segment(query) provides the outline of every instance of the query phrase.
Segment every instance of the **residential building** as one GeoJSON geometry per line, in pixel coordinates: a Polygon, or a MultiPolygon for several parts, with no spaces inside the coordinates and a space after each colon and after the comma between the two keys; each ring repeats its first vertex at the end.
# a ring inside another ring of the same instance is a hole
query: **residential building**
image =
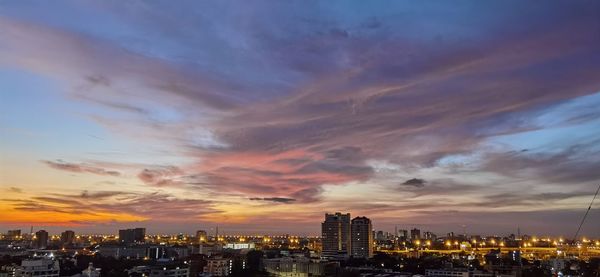
{"type": "Polygon", "coordinates": [[[373,256],[373,239],[372,224],[370,219],[366,217],[357,217],[351,220],[351,256],[357,258],[369,258],[373,256]]]}
{"type": "Polygon", "coordinates": [[[338,213],[325,215],[325,220],[322,224],[322,256],[327,257],[342,257],[347,256],[351,248],[351,240],[350,217],[350,213],[343,214],[338,212],[338,213]]]}

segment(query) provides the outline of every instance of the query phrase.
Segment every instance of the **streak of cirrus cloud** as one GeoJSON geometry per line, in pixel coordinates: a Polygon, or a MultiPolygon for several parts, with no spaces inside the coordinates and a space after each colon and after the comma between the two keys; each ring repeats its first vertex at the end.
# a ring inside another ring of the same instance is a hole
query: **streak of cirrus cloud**
{"type": "MultiPolygon", "coordinates": [[[[480,232],[509,232],[518,226],[531,226],[531,232],[569,233],[569,223],[556,228],[551,221],[530,222],[537,217],[572,222],[597,183],[600,131],[599,114],[595,108],[600,102],[599,3],[580,1],[547,3],[543,7],[529,3],[506,1],[479,2],[379,3],[347,2],[283,2],[259,1],[252,4],[224,1],[216,3],[120,2],[59,2],[56,8],[28,1],[2,4],[0,11],[0,69],[13,75],[33,74],[57,85],[50,92],[50,106],[60,106],[60,114],[51,109],[42,116],[63,120],[64,114],[76,116],[89,132],[103,132],[99,142],[73,145],[51,142],[53,151],[43,147],[21,159],[36,161],[39,175],[52,176],[52,185],[24,176],[22,170],[2,172],[2,185],[9,195],[1,200],[9,217],[1,223],[10,225],[34,223],[36,215],[59,214],[60,222],[43,222],[47,225],[74,224],[83,228],[146,223],[159,232],[184,227],[189,217],[202,224],[220,224],[233,231],[298,231],[297,222],[305,223],[302,232],[315,233],[323,212],[342,209],[372,217],[378,227],[421,225],[437,231],[450,231],[465,223],[480,232]],[[92,155],[95,147],[117,149],[120,155],[92,155]],[[64,181],[67,192],[48,196],[44,188],[55,190],[64,181]],[[84,199],[90,211],[76,216],[84,199]],[[35,186],[17,191],[23,183],[35,186]],[[100,182],[105,190],[92,190],[100,182]]],[[[23,118],[36,117],[7,106],[27,105],[30,100],[14,97],[15,93],[31,94],[20,82],[5,78],[17,91],[4,91],[1,96],[16,103],[2,105],[9,119],[0,122],[9,135],[1,151],[15,157],[23,143],[15,143],[26,132],[40,131],[23,118]]],[[[71,126],[68,117],[61,132],[77,135],[84,131],[71,126]]],[[[31,89],[44,91],[43,84],[31,89]]]]}

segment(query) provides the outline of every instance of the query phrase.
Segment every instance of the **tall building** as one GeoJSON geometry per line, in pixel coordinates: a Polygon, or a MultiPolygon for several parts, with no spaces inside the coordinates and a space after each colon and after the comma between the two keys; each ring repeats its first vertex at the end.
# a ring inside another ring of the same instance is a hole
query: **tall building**
{"type": "Polygon", "coordinates": [[[429,240],[436,240],[437,238],[437,236],[433,233],[429,231],[428,231],[424,233],[424,239],[429,240]]]}
{"type": "Polygon", "coordinates": [[[410,231],[411,239],[412,240],[419,240],[421,237],[420,230],[416,228],[414,228],[410,231]]]}
{"type": "Polygon", "coordinates": [[[74,231],[68,230],[67,230],[61,233],[61,243],[64,245],[72,244],[74,241],[75,235],[74,231]]]}
{"type": "Polygon", "coordinates": [[[325,220],[322,224],[322,255],[325,257],[330,257],[347,256],[351,248],[351,238],[350,217],[350,213],[343,214],[338,212],[334,214],[325,214],[325,220]]]}
{"type": "Polygon", "coordinates": [[[207,233],[205,230],[198,230],[196,233],[196,238],[199,243],[206,242],[208,240],[207,233]]]}
{"type": "Polygon", "coordinates": [[[397,235],[400,239],[407,240],[408,238],[408,230],[402,229],[400,230],[398,230],[397,235]]]}
{"type": "Polygon", "coordinates": [[[356,258],[369,258],[373,256],[373,238],[372,225],[371,220],[366,217],[355,217],[351,222],[351,255],[356,258]]]}
{"type": "Polygon", "coordinates": [[[127,229],[119,230],[119,241],[123,243],[132,243],[143,242],[145,241],[145,237],[146,229],[144,228],[136,228],[134,229],[127,229]]]}
{"type": "Polygon", "coordinates": [[[35,238],[35,244],[34,246],[39,249],[43,249],[47,248],[48,242],[48,232],[47,232],[44,230],[40,230],[35,233],[36,240],[35,238]]]}

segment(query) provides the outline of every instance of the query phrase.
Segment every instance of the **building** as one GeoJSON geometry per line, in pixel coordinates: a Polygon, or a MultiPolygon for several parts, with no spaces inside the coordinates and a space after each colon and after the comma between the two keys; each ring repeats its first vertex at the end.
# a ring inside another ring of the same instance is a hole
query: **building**
{"type": "Polygon", "coordinates": [[[34,247],[40,249],[46,249],[48,244],[48,232],[44,230],[40,230],[36,232],[35,235],[34,247]]]}
{"type": "Polygon", "coordinates": [[[67,230],[61,233],[61,242],[64,246],[65,245],[73,244],[75,238],[75,234],[74,231],[68,230],[67,230]]]}
{"type": "Polygon", "coordinates": [[[162,268],[160,267],[156,268],[152,268],[149,276],[156,277],[189,277],[189,268],[185,267],[173,266],[163,266],[162,268]]]}
{"type": "Polygon", "coordinates": [[[196,238],[198,242],[198,243],[202,243],[207,241],[208,240],[207,233],[205,230],[198,230],[196,233],[196,238]]]}
{"type": "Polygon", "coordinates": [[[421,238],[421,234],[419,229],[415,228],[414,228],[410,231],[411,239],[412,240],[419,240],[421,238]]]}
{"type": "Polygon", "coordinates": [[[12,240],[17,240],[21,238],[21,230],[9,230],[7,233],[7,239],[12,240]]]}
{"type": "Polygon", "coordinates": [[[351,256],[357,258],[369,258],[373,256],[373,241],[372,224],[370,219],[366,217],[357,217],[351,220],[351,256]]]}
{"type": "Polygon", "coordinates": [[[433,233],[428,231],[424,233],[424,239],[428,240],[432,240],[433,241],[437,239],[437,236],[433,233]]]}
{"type": "Polygon", "coordinates": [[[235,243],[228,243],[222,248],[229,249],[239,250],[242,249],[254,249],[255,247],[255,243],[251,242],[247,243],[239,243],[241,242],[235,243]]]}
{"type": "Polygon", "coordinates": [[[204,268],[204,273],[209,274],[212,276],[228,276],[231,274],[233,267],[233,261],[228,258],[214,257],[207,260],[207,264],[204,268]]]}
{"type": "Polygon", "coordinates": [[[133,229],[127,229],[119,230],[119,241],[123,243],[140,243],[145,242],[145,238],[146,230],[145,228],[137,228],[133,229]]]}
{"type": "MultiPolygon", "coordinates": [[[[440,277],[484,277],[507,276],[505,275],[496,275],[492,273],[477,270],[471,271],[465,268],[453,268],[455,269],[449,268],[451,269],[425,269],[425,276],[440,277]]],[[[508,275],[511,276],[513,275],[508,275]]]]}
{"type": "Polygon", "coordinates": [[[470,277],[469,271],[465,269],[426,269],[425,272],[425,276],[440,277],[470,277]]]}
{"type": "Polygon", "coordinates": [[[138,245],[129,246],[109,245],[101,245],[98,249],[98,253],[103,256],[107,257],[122,258],[127,258],[140,259],[148,257],[149,258],[156,259],[160,258],[162,251],[158,250],[151,251],[150,246],[138,245]]]}
{"type": "Polygon", "coordinates": [[[81,277],[100,277],[101,275],[101,270],[102,269],[93,267],[93,263],[90,262],[88,268],[83,271],[82,270],[81,277]]]}
{"type": "Polygon", "coordinates": [[[350,213],[344,214],[338,212],[338,213],[325,215],[325,220],[322,224],[322,257],[341,257],[347,256],[351,247],[350,213]]]}
{"type": "Polygon", "coordinates": [[[264,268],[271,276],[286,277],[297,277],[320,276],[332,276],[331,272],[336,272],[336,269],[339,268],[339,263],[335,262],[329,262],[314,260],[304,257],[285,257],[281,258],[263,259],[264,268]]]}
{"type": "Polygon", "coordinates": [[[408,239],[408,231],[404,229],[401,229],[400,231],[399,229],[396,235],[398,237],[401,239],[406,240],[408,239]]]}
{"type": "Polygon", "coordinates": [[[27,277],[31,276],[42,277],[58,277],[60,273],[60,266],[58,261],[50,259],[37,259],[33,260],[22,260],[21,265],[14,268],[14,277],[27,277]]]}
{"type": "Polygon", "coordinates": [[[189,272],[189,268],[185,265],[169,264],[164,265],[148,266],[137,266],[132,268],[127,271],[130,276],[135,274],[143,276],[160,277],[188,277],[190,276],[189,272]]]}

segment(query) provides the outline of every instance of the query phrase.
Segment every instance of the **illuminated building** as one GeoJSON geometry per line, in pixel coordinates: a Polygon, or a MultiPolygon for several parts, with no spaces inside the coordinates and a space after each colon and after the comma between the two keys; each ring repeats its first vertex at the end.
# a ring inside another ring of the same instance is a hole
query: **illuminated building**
{"type": "Polygon", "coordinates": [[[351,220],[351,253],[352,257],[361,258],[369,258],[373,256],[373,240],[372,225],[371,220],[366,217],[357,217],[351,220]]]}
{"type": "Polygon", "coordinates": [[[395,235],[402,239],[407,240],[408,238],[408,231],[403,229],[402,230],[398,230],[397,234],[395,235]]]}
{"type": "Polygon", "coordinates": [[[196,238],[199,243],[206,242],[208,238],[207,236],[207,232],[204,230],[198,230],[196,233],[196,238]]]}
{"type": "Polygon", "coordinates": [[[136,228],[134,229],[127,229],[119,230],[119,241],[123,243],[136,243],[143,242],[145,241],[145,237],[146,229],[144,228],[136,228]]]}
{"type": "Polygon", "coordinates": [[[137,266],[131,269],[127,270],[130,276],[137,274],[136,276],[168,277],[186,277],[190,276],[189,273],[189,267],[175,264],[165,264],[167,265],[145,266],[137,266]]]}
{"type": "Polygon", "coordinates": [[[241,249],[254,249],[255,247],[255,243],[249,242],[251,243],[228,243],[222,248],[238,250],[241,249]]]}
{"type": "Polygon", "coordinates": [[[330,276],[327,271],[335,272],[335,268],[339,267],[339,263],[335,262],[327,262],[316,260],[312,260],[305,257],[284,257],[282,258],[278,258],[266,259],[263,261],[265,270],[272,276],[308,277],[309,276],[330,276]]]}
{"type": "Polygon", "coordinates": [[[420,230],[416,228],[414,228],[410,231],[411,239],[412,240],[419,240],[421,237],[420,230]]]}
{"type": "Polygon", "coordinates": [[[214,257],[216,258],[211,258],[207,260],[207,264],[204,268],[204,273],[210,274],[212,276],[228,276],[231,274],[233,266],[233,261],[230,259],[226,258],[214,257]]]}
{"type": "Polygon", "coordinates": [[[424,233],[424,239],[429,240],[436,240],[437,238],[437,236],[431,232],[428,231],[424,233]]]}
{"type": "Polygon", "coordinates": [[[189,275],[189,269],[186,267],[163,266],[162,269],[159,265],[159,267],[151,269],[150,274],[150,276],[157,277],[188,277],[189,275]]]}
{"type": "Polygon", "coordinates": [[[62,244],[72,244],[74,240],[75,236],[75,235],[74,231],[68,230],[61,233],[61,240],[62,244]]]}
{"type": "Polygon", "coordinates": [[[47,232],[44,230],[40,230],[35,233],[36,240],[35,238],[35,247],[39,249],[46,249],[48,244],[48,232],[47,232]]]}
{"type": "Polygon", "coordinates": [[[338,213],[325,215],[325,220],[322,224],[322,255],[325,257],[340,257],[347,256],[350,249],[351,243],[350,214],[343,214],[338,212],[338,213]]]}
{"type": "Polygon", "coordinates": [[[7,238],[10,240],[16,240],[20,238],[21,236],[21,230],[9,230],[7,233],[7,238]]]}
{"type": "Polygon", "coordinates": [[[34,260],[24,260],[21,262],[21,266],[16,267],[14,270],[14,277],[26,277],[30,276],[43,277],[58,277],[60,272],[60,266],[58,261],[50,259],[36,259],[34,260]]]}

